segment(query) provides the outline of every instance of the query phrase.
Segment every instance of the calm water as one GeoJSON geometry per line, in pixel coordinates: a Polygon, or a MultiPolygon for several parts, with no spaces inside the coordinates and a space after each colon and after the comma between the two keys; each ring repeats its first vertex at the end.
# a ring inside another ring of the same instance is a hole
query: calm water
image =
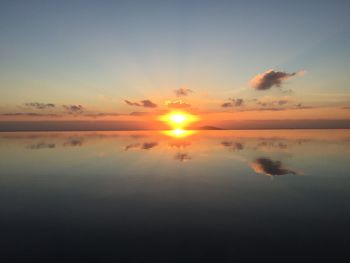
{"type": "Polygon", "coordinates": [[[21,258],[29,260],[58,258],[64,260],[73,259],[84,263],[86,259],[109,260],[113,262],[186,262],[230,262],[237,258],[283,256],[301,259],[325,256],[345,256],[350,242],[350,130],[296,130],[292,131],[222,131],[182,132],[99,132],[39,133],[0,133],[0,225],[1,257],[21,258]]]}

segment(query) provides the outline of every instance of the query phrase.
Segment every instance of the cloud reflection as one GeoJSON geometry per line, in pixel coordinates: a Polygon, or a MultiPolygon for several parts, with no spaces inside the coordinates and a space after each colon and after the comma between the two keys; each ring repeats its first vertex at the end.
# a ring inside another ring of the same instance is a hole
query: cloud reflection
{"type": "Polygon", "coordinates": [[[48,149],[52,149],[56,147],[57,146],[53,143],[40,142],[33,144],[27,146],[26,148],[31,150],[48,149]]]}
{"type": "Polygon", "coordinates": [[[181,162],[186,162],[192,159],[193,158],[188,155],[190,154],[184,153],[177,153],[174,158],[176,159],[174,160],[179,160],[181,162]]]}
{"type": "Polygon", "coordinates": [[[244,149],[244,144],[243,144],[239,142],[223,141],[221,143],[222,147],[223,145],[226,149],[227,147],[229,151],[239,151],[244,149]]]}
{"type": "Polygon", "coordinates": [[[159,144],[156,142],[146,142],[144,143],[136,143],[130,144],[124,147],[124,150],[127,151],[132,149],[136,149],[147,150],[151,149],[157,146],[159,144]]]}
{"type": "Polygon", "coordinates": [[[274,161],[270,159],[265,157],[257,158],[257,159],[251,163],[251,166],[254,171],[259,174],[263,174],[269,176],[277,176],[289,174],[297,174],[296,172],[290,169],[283,167],[283,165],[281,161],[274,161]]]}

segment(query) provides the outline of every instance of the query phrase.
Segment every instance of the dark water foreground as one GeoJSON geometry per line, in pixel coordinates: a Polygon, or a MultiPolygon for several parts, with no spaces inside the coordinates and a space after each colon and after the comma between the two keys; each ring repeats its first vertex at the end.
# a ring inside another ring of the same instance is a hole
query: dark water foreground
{"type": "Polygon", "coordinates": [[[1,262],[54,262],[233,262],[253,258],[264,261],[273,258],[283,262],[289,259],[304,262],[328,258],[334,262],[350,256],[350,130],[297,130],[293,131],[252,131],[142,132],[0,133],[0,252],[1,262]]]}

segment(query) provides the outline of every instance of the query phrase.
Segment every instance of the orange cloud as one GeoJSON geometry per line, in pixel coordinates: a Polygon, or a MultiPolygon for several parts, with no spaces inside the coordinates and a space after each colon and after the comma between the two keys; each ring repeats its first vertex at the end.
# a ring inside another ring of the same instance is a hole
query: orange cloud
{"type": "Polygon", "coordinates": [[[178,109],[183,108],[187,108],[191,107],[191,105],[181,100],[177,100],[173,101],[167,100],[165,103],[167,107],[172,108],[176,108],[178,109]]]}

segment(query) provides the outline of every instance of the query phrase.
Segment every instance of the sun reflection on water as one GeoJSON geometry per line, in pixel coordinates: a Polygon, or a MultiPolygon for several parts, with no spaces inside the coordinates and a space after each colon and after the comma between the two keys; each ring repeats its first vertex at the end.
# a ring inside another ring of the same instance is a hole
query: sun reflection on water
{"type": "Polygon", "coordinates": [[[176,129],[175,129],[173,130],[163,131],[164,134],[171,137],[176,138],[184,138],[194,134],[196,132],[192,130],[176,129]]]}

